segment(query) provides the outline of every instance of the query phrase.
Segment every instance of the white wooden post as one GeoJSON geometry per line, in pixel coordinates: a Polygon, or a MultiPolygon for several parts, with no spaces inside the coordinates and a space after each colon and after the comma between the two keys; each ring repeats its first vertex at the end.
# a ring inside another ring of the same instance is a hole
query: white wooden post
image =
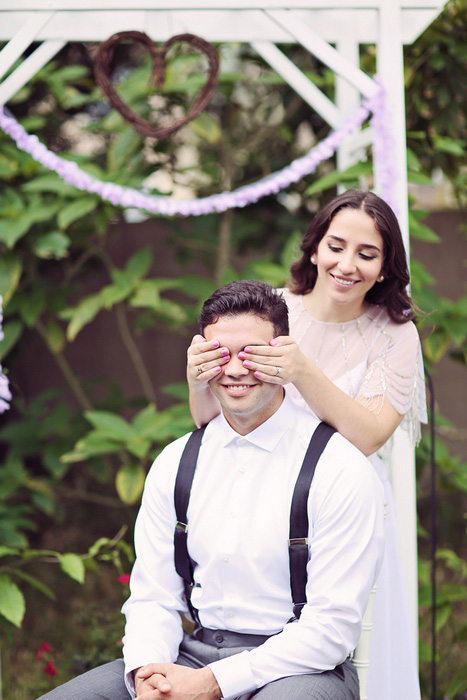
{"type": "MultiPolygon", "coordinates": [[[[403,58],[403,47],[401,37],[401,10],[399,0],[381,0],[380,15],[380,27],[378,35],[377,70],[385,87],[392,128],[393,148],[393,160],[395,175],[394,185],[397,213],[408,257],[409,251],[406,135],[405,104],[403,58]]],[[[397,519],[401,544],[403,568],[406,578],[416,640],[418,640],[418,587],[417,564],[417,538],[416,488],[414,451],[410,444],[406,433],[398,428],[394,437],[394,445],[391,456],[391,475],[397,511],[397,519]]]]}

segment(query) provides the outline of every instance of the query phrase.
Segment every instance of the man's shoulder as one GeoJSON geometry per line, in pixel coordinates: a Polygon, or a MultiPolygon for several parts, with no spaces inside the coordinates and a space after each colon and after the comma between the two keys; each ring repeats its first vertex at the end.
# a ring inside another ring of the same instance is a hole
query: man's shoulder
{"type": "Polygon", "coordinates": [[[316,477],[323,487],[332,491],[338,486],[353,492],[368,492],[374,489],[376,494],[380,492],[380,481],[373,466],[368,458],[356,447],[339,433],[335,432],[328,443],[317,466],[316,477]]]}

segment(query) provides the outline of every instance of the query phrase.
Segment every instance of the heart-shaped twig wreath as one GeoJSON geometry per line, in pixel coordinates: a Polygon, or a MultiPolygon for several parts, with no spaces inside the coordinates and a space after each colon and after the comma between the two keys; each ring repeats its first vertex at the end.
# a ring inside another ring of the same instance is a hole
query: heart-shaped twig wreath
{"type": "Polygon", "coordinates": [[[113,106],[133,128],[144,135],[160,139],[169,137],[200,114],[212,96],[216,88],[219,68],[219,59],[217,50],[212,44],[192,34],[181,34],[168,39],[159,49],[147,34],[137,31],[117,32],[99,46],[94,65],[94,69],[96,81],[103,91],[108,97],[113,106]],[[158,88],[162,87],[165,80],[166,54],[172,45],[178,42],[187,43],[206,55],[209,63],[209,68],[207,81],[190,106],[185,116],[168,127],[162,127],[151,124],[131,110],[120,97],[112,86],[109,78],[111,63],[116,46],[126,40],[136,41],[145,45],[152,56],[153,62],[153,74],[158,88]]]}

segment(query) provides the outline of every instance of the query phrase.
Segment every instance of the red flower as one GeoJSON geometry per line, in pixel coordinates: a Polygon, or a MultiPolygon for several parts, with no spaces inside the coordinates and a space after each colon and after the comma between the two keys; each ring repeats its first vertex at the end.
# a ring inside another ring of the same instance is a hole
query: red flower
{"type": "Polygon", "coordinates": [[[36,653],[36,656],[38,660],[42,660],[43,656],[45,652],[51,651],[51,646],[47,643],[44,642],[39,648],[36,653]]]}
{"type": "Polygon", "coordinates": [[[130,581],[130,574],[123,574],[118,577],[118,582],[124,584],[128,584],[130,581]]]}
{"type": "Polygon", "coordinates": [[[49,674],[47,675],[53,676],[57,675],[58,672],[53,662],[54,661],[48,661],[44,668],[44,673],[49,674]]]}

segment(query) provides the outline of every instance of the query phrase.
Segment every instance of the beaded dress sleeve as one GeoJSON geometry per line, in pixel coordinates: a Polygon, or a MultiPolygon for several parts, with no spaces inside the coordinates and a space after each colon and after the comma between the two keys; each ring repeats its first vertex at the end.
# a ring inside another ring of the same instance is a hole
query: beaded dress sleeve
{"type": "MultiPolygon", "coordinates": [[[[385,397],[402,417],[402,428],[409,431],[414,444],[420,440],[420,424],[427,421],[424,374],[420,340],[413,322],[399,324],[392,321],[384,307],[372,305],[358,318],[342,323],[328,323],[317,321],[305,309],[302,296],[293,294],[285,288],[282,292],[289,307],[290,334],[298,344],[303,353],[316,364],[331,381],[343,391],[363,405],[367,405],[374,412],[381,410],[385,397]]],[[[289,387],[290,392],[297,401],[305,403],[295,387],[289,387]]]]}

